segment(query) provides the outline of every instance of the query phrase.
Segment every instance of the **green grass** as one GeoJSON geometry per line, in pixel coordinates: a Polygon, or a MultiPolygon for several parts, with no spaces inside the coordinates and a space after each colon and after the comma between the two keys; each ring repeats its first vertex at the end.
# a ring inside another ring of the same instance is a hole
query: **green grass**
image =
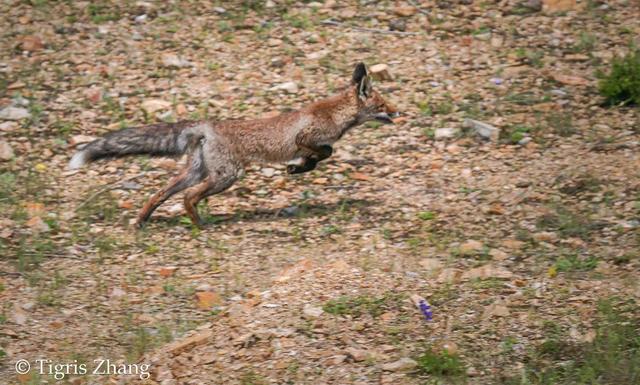
{"type": "Polygon", "coordinates": [[[563,206],[556,206],[554,212],[543,215],[537,221],[536,225],[538,229],[543,230],[555,231],[562,237],[566,238],[571,237],[576,237],[586,239],[594,229],[595,225],[589,218],[582,214],[571,210],[563,206]]]}
{"type": "Polygon", "coordinates": [[[640,49],[634,48],[626,56],[622,57],[614,58],[611,65],[611,68],[607,74],[599,73],[600,80],[599,87],[600,94],[605,97],[605,102],[610,105],[619,104],[619,103],[640,105],[640,49]]]}
{"type": "Polygon", "coordinates": [[[104,23],[110,21],[116,21],[120,19],[120,15],[118,10],[114,7],[110,7],[106,4],[100,4],[90,3],[87,7],[87,12],[92,22],[97,24],[104,23]]]}
{"type": "Polygon", "coordinates": [[[465,365],[457,355],[452,355],[445,351],[439,352],[435,352],[431,350],[427,350],[426,352],[416,358],[416,362],[418,363],[417,370],[418,374],[423,375],[427,375],[440,378],[446,378],[447,380],[462,379],[466,373],[465,365]]]}
{"type": "Polygon", "coordinates": [[[418,218],[425,221],[432,220],[436,218],[436,213],[429,211],[418,212],[418,218]]]}
{"type": "Polygon", "coordinates": [[[328,313],[334,315],[360,317],[366,313],[374,318],[379,316],[389,309],[394,304],[401,302],[403,296],[393,293],[389,293],[379,297],[364,296],[348,297],[342,297],[328,301],[323,306],[323,310],[328,313]]]}
{"type": "Polygon", "coordinates": [[[512,144],[516,144],[525,137],[525,134],[531,133],[534,129],[529,126],[520,125],[516,125],[504,130],[502,130],[500,134],[502,140],[512,144]]]}
{"type": "Polygon", "coordinates": [[[547,323],[544,328],[545,340],[531,351],[528,355],[525,368],[520,375],[508,379],[505,383],[511,385],[616,385],[640,383],[640,323],[638,318],[639,308],[633,300],[625,301],[614,298],[599,301],[594,322],[595,336],[591,342],[578,342],[569,338],[566,332],[557,324],[547,323]]]}
{"type": "Polygon", "coordinates": [[[596,268],[599,260],[595,257],[591,256],[584,258],[580,258],[576,255],[569,255],[567,256],[562,256],[557,259],[554,265],[557,272],[573,272],[588,271],[592,270],[596,268]]]}
{"type": "Polygon", "coordinates": [[[582,31],[576,44],[572,47],[572,51],[576,52],[585,53],[590,53],[596,48],[597,42],[597,37],[590,33],[582,31]]]}

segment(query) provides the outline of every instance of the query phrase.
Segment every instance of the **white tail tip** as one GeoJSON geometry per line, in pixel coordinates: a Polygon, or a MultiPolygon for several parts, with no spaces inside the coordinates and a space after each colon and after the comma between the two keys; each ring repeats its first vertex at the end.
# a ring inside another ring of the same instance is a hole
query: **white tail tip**
{"type": "Polygon", "coordinates": [[[70,161],[67,168],[70,170],[73,170],[78,169],[84,166],[87,162],[87,153],[84,151],[79,151],[74,154],[74,155],[70,161]]]}

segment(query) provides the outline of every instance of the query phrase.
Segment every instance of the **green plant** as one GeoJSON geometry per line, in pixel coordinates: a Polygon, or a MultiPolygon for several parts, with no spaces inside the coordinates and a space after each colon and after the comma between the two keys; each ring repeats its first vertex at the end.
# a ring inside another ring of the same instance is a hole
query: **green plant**
{"type": "Polygon", "coordinates": [[[465,373],[465,366],[458,356],[445,351],[439,352],[435,352],[431,350],[428,350],[416,359],[417,364],[417,370],[419,374],[436,376],[441,377],[445,376],[450,377],[462,377],[465,373]]]}
{"type": "Polygon", "coordinates": [[[87,12],[93,22],[97,24],[102,23],[109,21],[115,21],[120,19],[120,15],[118,9],[109,9],[109,6],[105,4],[90,3],[87,8],[87,12]]]}
{"type": "Polygon", "coordinates": [[[539,229],[557,231],[561,237],[575,237],[586,238],[595,228],[595,224],[591,222],[589,218],[579,213],[573,211],[563,206],[556,206],[554,212],[543,215],[537,221],[536,225],[539,229]]]}
{"type": "Polygon", "coordinates": [[[595,335],[590,342],[577,342],[568,338],[567,333],[563,332],[559,325],[549,322],[544,325],[545,341],[529,353],[526,366],[521,374],[504,382],[510,385],[556,385],[637,384],[640,377],[640,323],[638,317],[638,306],[633,300],[625,301],[615,298],[609,298],[598,302],[594,326],[595,335]]]}
{"type": "Polygon", "coordinates": [[[418,217],[419,219],[427,221],[428,220],[432,220],[436,218],[436,214],[434,212],[428,211],[418,212],[418,217]]]}
{"type": "Polygon", "coordinates": [[[600,93],[606,98],[605,102],[611,105],[620,103],[624,104],[628,103],[640,105],[640,49],[634,47],[628,54],[623,57],[617,57],[613,59],[610,71],[606,74],[599,72],[598,76],[600,77],[599,88],[600,93]]]}
{"type": "Polygon", "coordinates": [[[562,256],[557,259],[554,266],[558,272],[566,272],[587,271],[592,270],[596,268],[598,263],[598,258],[591,256],[581,259],[574,255],[570,255],[568,256],[562,256]]]}
{"type": "Polygon", "coordinates": [[[573,52],[590,52],[594,50],[596,46],[597,40],[596,36],[592,34],[582,31],[580,34],[578,42],[573,46],[573,52]]]}
{"type": "Polygon", "coordinates": [[[572,117],[569,113],[559,112],[553,112],[546,116],[546,120],[549,127],[552,128],[554,133],[560,136],[564,137],[568,137],[576,133],[573,123],[572,117]]]}
{"type": "Polygon", "coordinates": [[[377,317],[386,311],[394,302],[399,302],[403,296],[393,293],[388,293],[380,297],[361,296],[353,297],[342,297],[328,301],[324,304],[323,309],[327,313],[335,315],[350,315],[355,317],[359,317],[366,313],[373,317],[377,317]]]}

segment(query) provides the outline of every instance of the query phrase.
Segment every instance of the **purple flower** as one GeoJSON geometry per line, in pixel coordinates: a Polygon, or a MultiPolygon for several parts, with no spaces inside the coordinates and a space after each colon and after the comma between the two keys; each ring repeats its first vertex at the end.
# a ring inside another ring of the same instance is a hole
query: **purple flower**
{"type": "Polygon", "coordinates": [[[431,321],[433,316],[431,308],[431,306],[427,304],[428,303],[424,300],[420,300],[419,303],[419,307],[421,312],[425,317],[426,321],[431,321]]]}

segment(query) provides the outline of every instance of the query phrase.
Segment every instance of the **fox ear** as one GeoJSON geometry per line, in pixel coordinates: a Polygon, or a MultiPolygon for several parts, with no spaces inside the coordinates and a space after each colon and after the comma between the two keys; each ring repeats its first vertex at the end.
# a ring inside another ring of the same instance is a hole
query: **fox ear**
{"type": "Polygon", "coordinates": [[[360,62],[356,66],[352,76],[352,84],[357,86],[359,98],[364,100],[370,96],[372,88],[368,70],[364,63],[360,62]]]}

